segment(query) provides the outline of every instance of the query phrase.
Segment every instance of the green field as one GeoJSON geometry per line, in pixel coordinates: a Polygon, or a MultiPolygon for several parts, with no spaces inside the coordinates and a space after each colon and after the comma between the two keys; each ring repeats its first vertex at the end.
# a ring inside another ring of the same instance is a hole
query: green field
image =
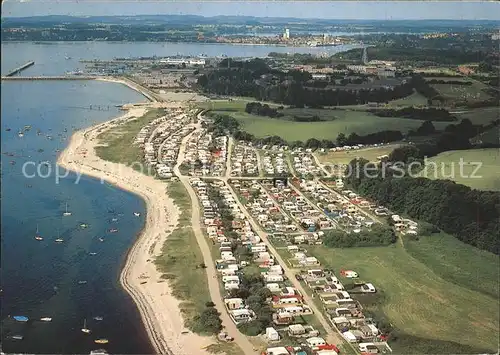
{"type": "Polygon", "coordinates": [[[388,106],[391,107],[396,107],[415,106],[427,106],[427,98],[420,94],[416,92],[415,92],[411,95],[400,99],[389,101],[388,106]]]}
{"type": "Polygon", "coordinates": [[[421,171],[420,176],[435,179],[439,178],[444,179],[449,179],[472,188],[483,190],[491,190],[500,191],[500,174],[498,173],[500,164],[500,149],[496,148],[490,148],[488,149],[480,149],[453,151],[444,152],[427,160],[425,168],[421,171]],[[460,159],[464,160],[462,171],[460,171],[460,159]],[[431,165],[433,163],[438,165],[431,165]],[[478,163],[480,165],[477,169],[478,163]]]}
{"type": "Polygon", "coordinates": [[[331,152],[324,154],[316,154],[316,155],[321,163],[343,164],[347,164],[354,159],[358,157],[363,158],[369,161],[377,161],[377,157],[384,155],[388,155],[396,148],[401,145],[395,144],[384,145],[384,146],[368,148],[364,149],[343,151],[331,152]]]}
{"type": "Polygon", "coordinates": [[[488,350],[497,351],[497,335],[499,331],[498,297],[491,296],[498,293],[498,256],[477,250],[448,235],[435,234],[431,237],[425,237],[418,241],[406,241],[408,251],[399,243],[389,247],[338,249],[332,249],[321,246],[309,247],[309,254],[316,256],[324,266],[332,268],[338,273],[341,268],[353,269],[359,273],[362,280],[373,283],[378,290],[377,294],[360,298],[365,310],[372,312],[379,319],[383,318],[389,321],[400,335],[390,344],[396,353],[468,353],[488,350]]]}
{"type": "Polygon", "coordinates": [[[484,84],[475,80],[472,85],[468,86],[468,85],[441,84],[430,84],[434,88],[447,99],[452,100],[482,101],[492,97],[481,90],[488,87],[484,84]]]}
{"type": "MultiPolygon", "coordinates": [[[[215,113],[224,114],[229,114],[239,121],[243,130],[257,137],[264,137],[273,135],[277,135],[290,142],[298,140],[304,141],[310,138],[335,140],[340,132],[348,135],[353,132],[362,135],[377,132],[383,130],[399,130],[406,132],[411,129],[417,129],[422,123],[422,121],[416,120],[386,117],[382,118],[363,111],[333,110],[290,109],[286,109],[282,111],[288,115],[307,115],[316,114],[324,119],[329,121],[315,122],[297,122],[284,119],[274,119],[267,117],[253,115],[243,112],[216,110],[215,113]]],[[[442,123],[436,123],[435,126],[440,127],[442,123]]]]}

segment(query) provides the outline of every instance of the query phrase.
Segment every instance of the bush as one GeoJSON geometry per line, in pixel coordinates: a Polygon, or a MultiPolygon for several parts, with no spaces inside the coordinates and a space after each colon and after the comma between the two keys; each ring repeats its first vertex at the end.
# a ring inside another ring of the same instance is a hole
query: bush
{"type": "Polygon", "coordinates": [[[323,244],[328,247],[335,248],[362,247],[380,246],[389,245],[396,242],[397,239],[392,229],[386,227],[381,225],[375,225],[369,230],[363,230],[359,233],[349,233],[349,234],[339,230],[326,231],[323,240],[323,244]]]}
{"type": "Polygon", "coordinates": [[[222,327],[222,322],[220,318],[220,313],[214,308],[210,307],[205,309],[202,313],[194,318],[193,332],[200,333],[216,334],[221,331],[222,327]]]}
{"type": "Polygon", "coordinates": [[[215,307],[215,303],[211,301],[207,301],[209,302],[205,302],[207,303],[205,304],[207,308],[214,307],[215,307]]]}

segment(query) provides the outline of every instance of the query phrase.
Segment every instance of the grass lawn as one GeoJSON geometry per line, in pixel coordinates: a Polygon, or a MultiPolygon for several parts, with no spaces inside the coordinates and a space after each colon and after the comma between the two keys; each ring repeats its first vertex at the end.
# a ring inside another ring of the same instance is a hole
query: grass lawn
{"type": "Polygon", "coordinates": [[[346,151],[328,152],[323,154],[319,153],[315,153],[321,163],[343,164],[347,164],[355,158],[358,157],[366,159],[370,161],[377,161],[377,157],[383,155],[388,155],[396,148],[400,146],[399,144],[389,144],[384,146],[355,150],[346,151]]]}
{"type": "Polygon", "coordinates": [[[440,233],[429,236],[420,237],[418,241],[405,241],[405,248],[410,255],[433,269],[434,273],[448,281],[467,288],[476,290],[494,298],[498,298],[500,290],[498,279],[500,277],[499,262],[499,257],[491,253],[484,251],[461,242],[452,236],[444,233],[440,233]]]}
{"type": "MultiPolygon", "coordinates": [[[[277,135],[290,142],[297,140],[305,141],[310,138],[335,140],[339,133],[349,134],[355,132],[360,135],[378,132],[382,130],[399,130],[406,132],[411,129],[417,129],[423,121],[388,117],[381,118],[364,111],[330,110],[324,110],[323,115],[330,115],[330,120],[319,122],[298,122],[251,115],[244,112],[235,112],[229,113],[240,122],[243,130],[258,137],[264,137],[272,135],[277,135]]],[[[223,111],[214,111],[221,114],[228,113],[223,111]]],[[[434,125],[440,127],[440,122],[434,125]]],[[[308,113],[312,112],[308,108],[308,113]]]]}
{"type": "Polygon", "coordinates": [[[472,254],[463,262],[453,256],[449,262],[442,263],[442,254],[452,255],[457,251],[463,253],[464,248],[459,241],[447,241],[446,247],[430,247],[424,238],[424,243],[411,245],[412,253],[407,252],[399,243],[389,247],[340,249],[332,249],[321,246],[308,247],[310,255],[316,256],[324,266],[332,268],[338,272],[342,268],[353,269],[359,273],[362,280],[373,283],[380,293],[374,303],[365,305],[365,309],[389,320],[398,331],[402,333],[400,343],[396,340],[394,344],[399,353],[415,353],[424,350],[428,353],[472,352],[469,345],[477,350],[484,349],[496,351],[499,319],[497,299],[484,294],[484,285],[479,292],[473,285],[480,283],[491,285],[497,280],[490,269],[498,270],[498,259],[484,258],[479,254],[472,254]],[[446,276],[458,271],[471,277],[478,276],[474,283],[467,276],[445,279],[446,276]],[[412,255],[425,255],[425,263],[412,255]],[[425,253],[437,253],[432,256],[425,253]],[[480,272],[475,269],[487,271],[480,272]]]}
{"type": "Polygon", "coordinates": [[[182,301],[180,308],[184,318],[186,327],[192,328],[194,324],[194,317],[201,313],[205,308],[205,303],[211,300],[208,290],[208,284],[205,270],[198,266],[204,262],[201,251],[198,246],[196,238],[190,225],[191,203],[189,196],[181,182],[174,182],[169,185],[168,192],[182,211],[179,221],[179,225],[168,237],[162,249],[162,255],[158,256],[155,261],[158,268],[163,274],[163,278],[167,280],[172,288],[172,295],[182,301]]]}
{"type": "Polygon", "coordinates": [[[138,145],[133,144],[134,141],[141,128],[155,119],[164,115],[165,111],[162,109],[151,109],[146,112],[146,114],[134,120],[130,120],[126,123],[113,128],[100,134],[98,138],[102,145],[95,148],[97,155],[102,159],[118,163],[131,164],[143,161],[142,151],[138,145]]]}
{"type": "Polygon", "coordinates": [[[500,177],[498,173],[498,168],[500,165],[500,149],[496,148],[489,148],[487,149],[480,149],[453,151],[444,152],[427,160],[426,166],[419,175],[421,176],[433,179],[439,178],[452,180],[458,183],[466,185],[476,189],[500,191],[500,177]],[[461,173],[459,163],[462,158],[464,163],[461,173]],[[434,162],[438,165],[429,165],[434,162]],[[481,164],[478,169],[476,164],[481,164]]]}
{"type": "Polygon", "coordinates": [[[490,96],[481,90],[488,87],[484,84],[474,80],[472,85],[465,85],[443,84],[431,84],[431,86],[437,90],[441,94],[446,98],[452,100],[482,101],[490,98],[490,96]]]}

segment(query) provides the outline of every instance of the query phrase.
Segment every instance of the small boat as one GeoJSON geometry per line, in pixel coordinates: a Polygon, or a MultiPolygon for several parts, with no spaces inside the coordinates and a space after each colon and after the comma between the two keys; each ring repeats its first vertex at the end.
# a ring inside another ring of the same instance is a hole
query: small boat
{"type": "Polygon", "coordinates": [[[66,61],[67,60],[71,59],[71,57],[69,56],[65,56],[66,61]]]}
{"type": "Polygon", "coordinates": [[[82,329],[81,327],[81,330],[82,332],[87,334],[91,333],[91,330],[87,328],[86,321],[86,319],[84,319],[84,324],[82,329]]]}
{"type": "Polygon", "coordinates": [[[100,242],[104,242],[104,238],[100,237],[99,240],[100,242]]]}
{"type": "Polygon", "coordinates": [[[110,229],[109,228],[109,233],[114,233],[118,232],[118,229],[114,228],[110,229]]]}
{"type": "Polygon", "coordinates": [[[26,316],[13,316],[12,318],[17,321],[20,322],[26,322],[30,319],[26,316]]]}
{"type": "Polygon", "coordinates": [[[44,317],[39,319],[41,320],[39,321],[47,322],[51,322],[52,320],[52,318],[50,317],[44,317]]]}
{"type": "Polygon", "coordinates": [[[78,281],[78,284],[87,284],[87,281],[85,280],[82,280],[78,281]]]}
{"type": "Polygon", "coordinates": [[[96,316],[92,318],[97,321],[102,321],[103,319],[103,317],[101,316],[96,316]]]}
{"type": "Polygon", "coordinates": [[[60,232],[58,228],[58,235],[56,240],[55,238],[55,242],[57,243],[61,243],[64,242],[64,239],[60,238],[60,232]]]}
{"type": "Polygon", "coordinates": [[[94,342],[98,344],[107,344],[109,342],[108,339],[96,339],[94,342]]]}
{"type": "Polygon", "coordinates": [[[71,216],[72,214],[72,213],[68,211],[68,205],[66,202],[66,208],[64,214],[63,212],[63,216],[71,216]]]}
{"type": "Polygon", "coordinates": [[[102,349],[98,349],[96,350],[92,350],[90,353],[90,355],[105,355],[109,353],[106,350],[102,349]]]}
{"type": "Polygon", "coordinates": [[[9,338],[16,340],[23,340],[24,336],[22,335],[13,335],[9,338]]]}
{"type": "Polygon", "coordinates": [[[114,222],[118,221],[118,218],[112,218],[111,221],[114,222]]]}
{"type": "Polygon", "coordinates": [[[24,135],[24,133],[20,131],[19,130],[18,135],[19,137],[23,137],[24,135]]]}
{"type": "Polygon", "coordinates": [[[6,128],[6,131],[11,131],[11,129],[10,128],[6,128]]]}
{"type": "Polygon", "coordinates": [[[94,256],[98,254],[95,252],[90,252],[89,255],[94,256]]]}
{"type": "Polygon", "coordinates": [[[82,228],[86,228],[89,226],[87,225],[89,224],[84,223],[80,224],[80,227],[82,228]]]}
{"type": "Polygon", "coordinates": [[[134,216],[139,217],[140,215],[140,213],[136,212],[134,212],[134,216]]]}
{"type": "Polygon", "coordinates": [[[24,128],[25,131],[29,131],[31,129],[31,125],[25,125],[24,128]]]}
{"type": "Polygon", "coordinates": [[[44,240],[43,239],[43,238],[44,237],[40,236],[38,227],[38,223],[37,225],[36,232],[34,239],[38,241],[44,240]]]}

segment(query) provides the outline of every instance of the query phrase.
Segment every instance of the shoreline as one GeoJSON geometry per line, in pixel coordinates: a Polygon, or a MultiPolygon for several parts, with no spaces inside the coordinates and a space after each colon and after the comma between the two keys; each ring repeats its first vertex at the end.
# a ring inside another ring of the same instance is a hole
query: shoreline
{"type": "Polygon", "coordinates": [[[151,343],[157,354],[187,355],[208,353],[202,349],[213,343],[211,337],[203,337],[191,332],[184,334],[184,320],[179,308],[180,301],[172,296],[168,281],[161,279],[161,274],[154,263],[155,256],[159,254],[168,235],[176,228],[180,210],[166,193],[167,186],[164,182],[143,174],[125,165],[102,160],[95,153],[94,148],[98,143],[97,136],[103,131],[111,128],[123,121],[143,115],[148,109],[141,107],[133,107],[124,114],[105,122],[74,132],[67,146],[58,157],[57,164],[65,169],[99,179],[134,194],[142,199],[146,205],[146,216],[145,225],[128,251],[119,278],[121,286],[134,300],[151,343]]]}

